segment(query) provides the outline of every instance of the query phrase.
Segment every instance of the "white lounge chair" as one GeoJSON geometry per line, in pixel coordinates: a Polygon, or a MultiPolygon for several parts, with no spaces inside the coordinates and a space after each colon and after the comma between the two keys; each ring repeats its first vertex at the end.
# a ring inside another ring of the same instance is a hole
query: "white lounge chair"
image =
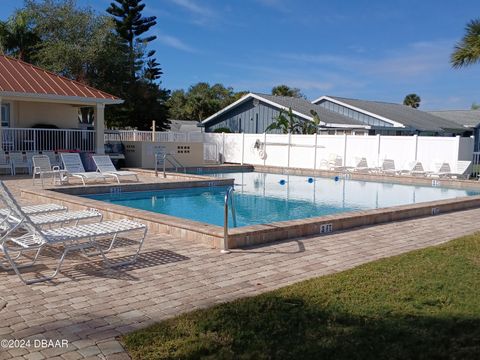
{"type": "MultiPolygon", "coordinates": [[[[28,205],[28,206],[21,207],[22,212],[23,212],[27,215],[36,215],[44,213],[62,212],[67,210],[68,209],[64,206],[52,203],[47,203],[49,204],[28,205]]],[[[0,216],[8,214],[10,212],[8,208],[2,208],[4,209],[0,209],[0,216]]]]}
{"type": "Polygon", "coordinates": [[[17,171],[17,169],[22,169],[26,170],[29,175],[31,172],[31,165],[28,161],[25,155],[21,152],[10,152],[8,156],[9,156],[10,163],[12,167],[12,171],[13,175],[16,175],[17,171]]]}
{"type": "Polygon", "coordinates": [[[470,177],[471,173],[471,166],[472,162],[470,161],[464,161],[458,160],[454,165],[450,173],[446,175],[447,177],[456,178],[464,178],[468,179],[470,177]]]}
{"type": "Polygon", "coordinates": [[[107,177],[111,177],[115,178],[118,183],[120,183],[120,178],[129,177],[134,177],[137,182],[139,181],[138,176],[135,172],[129,171],[121,171],[116,169],[112,162],[110,157],[107,155],[94,155],[93,160],[96,166],[99,173],[107,177]]]}
{"type": "Polygon", "coordinates": [[[3,151],[0,151],[0,169],[5,169],[10,175],[14,174],[12,172],[12,168],[11,164],[7,158],[7,157],[3,151]]]}
{"type": "Polygon", "coordinates": [[[434,170],[428,171],[427,170],[426,175],[430,177],[444,177],[448,176],[451,172],[450,164],[447,162],[436,162],[438,163],[434,163],[432,169],[434,170]]]}
{"type": "Polygon", "coordinates": [[[46,155],[34,155],[32,158],[33,172],[32,170],[33,176],[33,184],[35,185],[36,180],[38,175],[40,181],[43,188],[45,178],[50,177],[54,183],[58,179],[60,182],[62,174],[60,168],[57,166],[52,166],[50,162],[50,158],[46,155]]]}
{"type": "Polygon", "coordinates": [[[322,159],[320,163],[320,168],[322,168],[333,171],[339,171],[347,169],[347,167],[343,165],[343,162],[342,157],[336,154],[330,154],[328,158],[329,159],[322,159]]]}
{"type": "MultiPolygon", "coordinates": [[[[77,226],[81,221],[86,220],[91,220],[102,221],[103,216],[98,210],[94,209],[87,209],[89,210],[70,211],[58,213],[47,213],[34,215],[30,216],[26,214],[34,224],[40,227],[47,226],[51,227],[55,225],[58,226],[70,225],[77,226]]],[[[4,218],[0,227],[1,232],[6,230],[5,223],[5,216],[7,222],[18,221],[19,219],[17,218],[8,211],[5,211],[3,214],[4,218]]],[[[1,209],[4,210],[9,210],[7,209],[1,209]]]]}
{"type": "Polygon", "coordinates": [[[0,191],[3,200],[11,213],[3,222],[9,228],[0,238],[0,249],[13,270],[26,285],[53,279],[58,274],[67,252],[74,250],[84,250],[88,248],[96,248],[107,266],[111,267],[124,265],[135,262],[142,247],[147,233],[147,227],[143,224],[126,219],[107,221],[70,227],[65,227],[43,230],[34,223],[21,209],[14,198],[4,184],[0,180],[0,191]],[[112,264],[105,254],[98,242],[98,238],[107,236],[112,238],[112,245],[118,235],[135,231],[140,232],[139,247],[128,260],[112,264]],[[34,265],[41,251],[46,246],[63,245],[63,251],[60,257],[52,275],[38,278],[26,279],[18,269],[34,265]],[[35,252],[34,257],[26,264],[20,264],[19,258],[27,251],[35,252]],[[16,234],[21,229],[24,233],[16,234]]]}
{"type": "Polygon", "coordinates": [[[400,174],[403,175],[420,176],[424,176],[426,175],[426,171],[424,169],[423,164],[419,161],[412,161],[407,163],[405,167],[401,170],[400,174]]]}
{"type": "Polygon", "coordinates": [[[360,157],[362,158],[355,158],[355,166],[351,168],[347,169],[350,171],[357,172],[369,172],[374,170],[374,168],[368,166],[368,163],[366,158],[364,157],[360,157]]]}
{"type": "Polygon", "coordinates": [[[86,172],[85,170],[79,154],[77,153],[61,153],[61,158],[66,172],[67,180],[69,176],[70,177],[80,178],[84,186],[86,185],[86,181],[91,180],[95,181],[100,180],[106,181],[105,176],[97,172],[86,172]]]}
{"type": "Polygon", "coordinates": [[[400,172],[400,170],[396,168],[395,163],[396,162],[392,159],[384,159],[379,169],[379,172],[384,174],[391,175],[398,175],[400,172]]]}

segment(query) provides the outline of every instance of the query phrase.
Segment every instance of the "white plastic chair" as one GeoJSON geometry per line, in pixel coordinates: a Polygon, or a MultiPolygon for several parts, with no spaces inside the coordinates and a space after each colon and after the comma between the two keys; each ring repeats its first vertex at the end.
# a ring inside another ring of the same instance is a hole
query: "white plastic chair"
{"type": "Polygon", "coordinates": [[[92,157],[98,172],[107,177],[111,177],[115,178],[118,183],[120,183],[120,178],[129,177],[134,177],[137,182],[139,181],[138,176],[135,172],[129,171],[121,171],[116,169],[112,162],[110,157],[107,155],[95,155],[92,157]]]}
{"type": "Polygon", "coordinates": [[[58,154],[54,151],[42,151],[41,154],[49,157],[51,165],[54,166],[58,166],[60,169],[62,166],[62,161],[61,163],[60,155],[58,154]]]}
{"type": "Polygon", "coordinates": [[[68,177],[74,177],[80,179],[85,187],[87,180],[101,180],[106,181],[105,176],[100,173],[96,172],[86,172],[85,170],[79,154],[77,153],[61,153],[61,157],[63,165],[68,177]]]}
{"type": "Polygon", "coordinates": [[[0,238],[0,249],[3,253],[10,266],[21,280],[26,284],[31,284],[51,280],[57,275],[67,253],[73,250],[84,250],[88,248],[95,248],[109,268],[134,263],[142,247],[147,233],[147,227],[143,224],[126,219],[107,221],[70,227],[61,227],[43,230],[33,222],[22,210],[4,183],[0,180],[0,194],[9,211],[3,222],[8,229],[0,238]],[[141,233],[138,247],[134,254],[127,260],[113,263],[106,257],[105,252],[97,241],[99,237],[107,236],[112,238],[111,248],[117,236],[121,234],[136,231],[141,233]],[[46,246],[63,245],[63,251],[51,276],[44,276],[27,280],[18,269],[34,265],[41,251],[46,246]],[[29,251],[35,253],[32,259],[24,265],[19,261],[24,253],[29,251]],[[23,234],[17,235],[16,231],[22,229],[23,234]]]}
{"type": "Polygon", "coordinates": [[[46,155],[35,155],[32,157],[33,175],[33,184],[35,185],[36,180],[38,175],[43,188],[45,177],[49,177],[53,179],[54,182],[57,177],[60,181],[60,168],[57,166],[52,166],[50,162],[50,158],[46,155]]]}
{"type": "Polygon", "coordinates": [[[28,161],[25,155],[21,152],[11,152],[10,151],[9,156],[10,163],[12,167],[12,171],[13,175],[16,175],[17,171],[17,169],[25,169],[29,175],[31,172],[31,165],[28,161]]]}
{"type": "Polygon", "coordinates": [[[0,151],[0,169],[4,169],[7,170],[10,175],[12,175],[12,168],[11,164],[7,158],[7,157],[3,151],[0,151]]]}

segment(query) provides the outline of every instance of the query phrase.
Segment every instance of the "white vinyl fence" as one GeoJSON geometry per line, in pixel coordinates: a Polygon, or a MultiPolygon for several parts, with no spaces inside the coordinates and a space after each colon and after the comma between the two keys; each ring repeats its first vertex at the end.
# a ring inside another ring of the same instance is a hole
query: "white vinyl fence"
{"type": "Polygon", "coordinates": [[[397,167],[401,167],[414,160],[421,161],[426,169],[430,169],[433,164],[439,162],[447,162],[454,164],[459,160],[472,160],[474,139],[462,137],[395,136],[321,135],[248,134],[226,134],[204,133],[205,142],[217,145],[219,156],[224,162],[259,165],[313,169],[321,169],[326,160],[333,155],[342,157],[343,165],[354,166],[357,158],[366,157],[369,166],[379,166],[384,159],[393,159],[397,167]]]}

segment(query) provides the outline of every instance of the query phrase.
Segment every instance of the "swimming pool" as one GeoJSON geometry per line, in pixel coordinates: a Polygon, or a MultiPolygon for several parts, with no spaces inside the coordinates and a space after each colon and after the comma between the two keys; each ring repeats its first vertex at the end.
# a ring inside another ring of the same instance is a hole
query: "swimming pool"
{"type": "MultiPolygon", "coordinates": [[[[211,175],[217,177],[235,179],[235,201],[237,226],[244,226],[307,218],[359,210],[374,209],[468,196],[479,195],[480,191],[455,189],[430,186],[420,186],[368,181],[348,180],[336,177],[328,178],[299,176],[252,172],[242,172],[240,173],[225,173],[211,175]]],[[[215,225],[223,226],[225,186],[183,189],[116,193],[88,195],[86,197],[128,207],[160,213],[215,225]]]]}

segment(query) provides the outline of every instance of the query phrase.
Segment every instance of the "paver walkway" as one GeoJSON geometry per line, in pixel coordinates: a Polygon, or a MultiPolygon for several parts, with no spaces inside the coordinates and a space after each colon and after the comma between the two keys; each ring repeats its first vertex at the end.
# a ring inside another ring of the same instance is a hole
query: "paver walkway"
{"type": "MultiPolygon", "coordinates": [[[[46,348],[31,347],[12,349],[0,349],[0,359],[20,358],[35,359],[77,359],[82,358],[129,359],[115,337],[183,312],[267,291],[313,277],[344,270],[370,261],[445,242],[451,239],[480,230],[480,209],[476,209],[403,222],[386,224],[316,237],[305,238],[236,251],[224,256],[219,251],[166,235],[149,234],[142,253],[137,263],[120,271],[104,270],[98,260],[74,254],[68,258],[61,273],[54,283],[24,286],[14,274],[0,271],[0,296],[7,301],[7,306],[0,311],[0,339],[31,339],[68,340],[68,347],[46,348]]],[[[123,249],[115,256],[122,256],[123,249]]]]}

